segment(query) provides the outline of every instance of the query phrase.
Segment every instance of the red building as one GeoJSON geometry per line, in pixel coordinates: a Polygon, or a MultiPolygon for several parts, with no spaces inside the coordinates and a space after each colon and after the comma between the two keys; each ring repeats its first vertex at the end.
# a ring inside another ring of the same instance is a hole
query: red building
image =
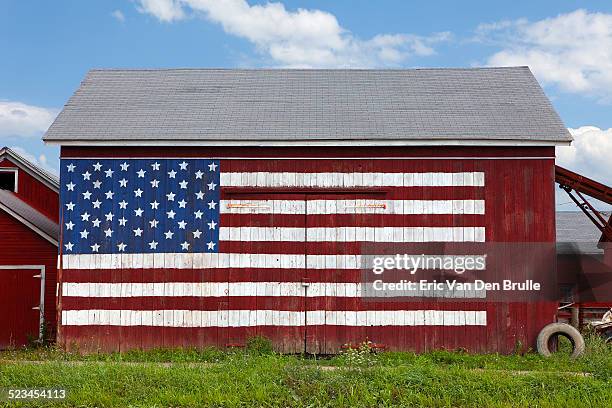
{"type": "Polygon", "coordinates": [[[56,177],[34,165],[7,147],[0,149],[0,303],[2,311],[0,315],[0,348],[22,346],[33,340],[42,340],[43,335],[53,338],[56,325],[56,292],[57,251],[59,231],[58,221],[59,209],[59,184],[56,177]]]}
{"type": "MultiPolygon", "coordinates": [[[[470,283],[520,277],[555,289],[554,146],[570,144],[571,137],[527,67],[512,68],[389,70],[91,70],[46,134],[44,141],[61,146],[62,241],[60,247],[60,344],[88,349],[119,350],[165,346],[243,345],[250,336],[265,335],[282,351],[334,353],[345,344],[369,340],[392,349],[425,350],[439,348],[508,353],[518,348],[533,347],[538,332],[555,318],[558,300],[552,296],[505,295],[500,291],[473,287],[455,288],[431,287],[373,296],[372,256],[410,255],[413,268],[418,257],[430,262],[413,275],[426,282],[455,280],[470,283]]],[[[397,283],[414,276],[397,264],[384,273],[384,283],[397,283]]]]}

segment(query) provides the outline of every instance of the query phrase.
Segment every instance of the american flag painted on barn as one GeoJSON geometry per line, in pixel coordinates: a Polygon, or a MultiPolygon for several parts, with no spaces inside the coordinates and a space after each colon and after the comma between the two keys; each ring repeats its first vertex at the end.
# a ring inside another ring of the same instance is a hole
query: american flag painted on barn
{"type": "MultiPolygon", "coordinates": [[[[364,302],[360,268],[365,266],[361,251],[364,244],[426,243],[476,243],[485,241],[484,171],[429,172],[425,171],[368,172],[262,171],[255,161],[237,166],[226,165],[223,159],[100,159],[63,159],[61,166],[62,240],[60,263],[65,275],[61,289],[61,326],[100,334],[99,328],[121,328],[124,334],[135,328],[192,330],[188,336],[209,336],[212,344],[231,344],[237,330],[280,338],[286,351],[300,351],[305,337],[320,351],[332,351],[340,345],[361,336],[359,328],[450,327],[487,326],[487,312],[481,305],[434,302],[364,302]],[[365,190],[392,188],[395,194],[371,194],[365,190]],[[449,189],[464,191],[454,198],[449,189]]],[[[482,294],[453,293],[454,298],[482,298],[482,294]]],[[[425,299],[449,296],[431,291],[422,295],[425,299]]]]}

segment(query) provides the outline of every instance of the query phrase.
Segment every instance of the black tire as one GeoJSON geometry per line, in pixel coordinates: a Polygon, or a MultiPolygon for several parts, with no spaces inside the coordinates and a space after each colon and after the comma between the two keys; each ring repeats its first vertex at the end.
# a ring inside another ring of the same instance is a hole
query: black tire
{"type": "Polygon", "coordinates": [[[585,349],[585,343],[583,338],[579,331],[571,325],[563,323],[551,323],[543,328],[540,332],[537,339],[537,350],[539,354],[545,357],[551,357],[551,346],[553,341],[560,335],[569,339],[572,344],[573,349],[570,357],[575,358],[583,354],[585,349]]]}

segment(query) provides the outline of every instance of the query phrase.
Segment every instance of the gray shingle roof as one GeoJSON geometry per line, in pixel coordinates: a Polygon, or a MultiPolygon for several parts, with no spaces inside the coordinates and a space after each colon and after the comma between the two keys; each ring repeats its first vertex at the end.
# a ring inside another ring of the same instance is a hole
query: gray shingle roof
{"type": "MultiPolygon", "coordinates": [[[[560,211],[556,213],[556,238],[558,251],[562,253],[576,253],[578,252],[590,254],[597,253],[603,253],[602,249],[598,248],[598,244],[601,236],[601,233],[582,211],[560,211]]],[[[609,216],[609,213],[603,213],[606,220],[609,216]]]]}
{"type": "Polygon", "coordinates": [[[9,214],[14,217],[57,246],[59,234],[59,225],[57,224],[10,192],[6,190],[0,190],[0,210],[4,210],[9,214]]]}
{"type": "Polygon", "coordinates": [[[248,70],[230,69],[91,70],[45,135],[46,142],[82,144],[151,141],[172,143],[178,141],[213,142],[338,141],[417,142],[424,144],[446,141],[508,141],[553,143],[568,142],[572,138],[527,66],[500,68],[382,70],[248,70]]]}

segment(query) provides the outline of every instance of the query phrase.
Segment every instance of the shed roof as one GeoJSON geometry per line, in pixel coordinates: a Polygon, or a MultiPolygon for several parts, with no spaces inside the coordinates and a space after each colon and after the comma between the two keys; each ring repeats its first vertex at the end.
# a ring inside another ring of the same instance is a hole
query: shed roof
{"type": "Polygon", "coordinates": [[[0,161],[7,159],[26,172],[44,184],[52,190],[59,193],[59,181],[58,177],[42,168],[33,164],[33,163],[22,156],[9,147],[0,148],[0,161]]]}
{"type": "Polygon", "coordinates": [[[59,225],[51,220],[41,213],[20,199],[14,194],[6,190],[0,190],[0,208],[16,219],[24,224],[50,242],[57,246],[59,234],[59,225]]]}
{"type": "Polygon", "coordinates": [[[121,69],[91,70],[44,136],[46,142],[65,145],[143,145],[314,145],[436,145],[440,144],[509,145],[525,144],[540,145],[567,144],[572,140],[570,135],[528,67],[495,68],[382,70],[170,69],[129,70],[121,69]]]}

